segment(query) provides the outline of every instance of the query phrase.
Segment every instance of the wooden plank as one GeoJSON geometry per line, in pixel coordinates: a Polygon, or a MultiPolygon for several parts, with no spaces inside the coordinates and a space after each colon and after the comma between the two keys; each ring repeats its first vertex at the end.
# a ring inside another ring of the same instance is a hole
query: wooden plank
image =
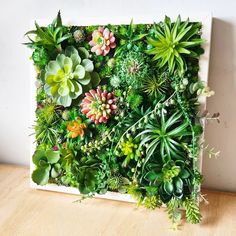
{"type": "MultiPolygon", "coordinates": [[[[88,199],[80,203],[72,203],[78,199],[78,196],[67,194],[57,194],[53,192],[36,190],[29,188],[29,169],[25,167],[20,167],[8,165],[0,165],[0,235],[7,236],[33,236],[69,235],[90,236],[132,236],[173,235],[170,229],[170,224],[164,208],[152,211],[142,208],[136,209],[134,204],[131,203],[99,199],[88,199]]],[[[174,235],[188,236],[197,236],[201,235],[206,236],[227,236],[236,235],[236,228],[235,224],[236,220],[236,194],[209,191],[204,190],[210,203],[209,205],[201,205],[203,220],[201,224],[197,225],[186,224],[184,219],[181,231],[176,231],[174,235]]]]}
{"type": "MultiPolygon", "coordinates": [[[[203,13],[190,16],[190,22],[198,21],[202,22],[202,36],[207,42],[203,44],[203,48],[205,52],[200,58],[199,62],[200,68],[199,74],[199,78],[207,84],[208,79],[208,75],[210,52],[211,35],[212,21],[212,15],[209,13],[203,13]]],[[[129,24],[131,19],[127,16],[117,16],[112,19],[102,18],[97,17],[89,18],[79,18],[76,20],[65,20],[62,22],[66,25],[101,25],[110,23],[113,24],[129,24]]],[[[36,73],[31,61],[30,60],[31,76],[31,103],[30,122],[29,126],[33,125],[36,119],[35,114],[36,105],[35,98],[36,91],[35,84],[36,73]]],[[[40,186],[36,184],[31,180],[31,187],[33,188],[45,190],[49,191],[64,192],[72,194],[79,194],[78,190],[70,187],[60,186],[53,184],[48,184],[45,186],[40,186]]],[[[127,194],[123,194],[112,192],[108,192],[103,195],[96,195],[96,198],[100,198],[116,200],[121,201],[134,202],[131,196],[127,194]]],[[[148,15],[144,15],[133,19],[135,24],[142,23],[152,23],[155,21],[159,21],[164,19],[164,15],[162,16],[155,17],[148,15]]],[[[35,137],[33,134],[30,138],[30,144],[31,148],[30,157],[30,172],[32,173],[35,167],[32,161],[32,156],[34,152],[36,147],[35,142],[35,137]]],[[[206,98],[201,96],[199,100],[200,104],[200,110],[205,110],[206,106],[206,98]]],[[[199,157],[199,160],[197,164],[201,172],[202,169],[202,156],[203,154],[201,150],[199,157]]],[[[36,20],[41,25],[47,25],[51,23],[50,20],[36,20]]],[[[189,16],[181,14],[181,17],[184,21],[189,16]]],[[[173,15],[169,15],[174,21],[177,16],[173,15]]],[[[34,28],[34,21],[31,22],[31,28],[34,28]]],[[[202,136],[201,143],[204,139],[204,133],[202,136]]],[[[203,124],[203,128],[205,128],[205,121],[203,124]]]]}

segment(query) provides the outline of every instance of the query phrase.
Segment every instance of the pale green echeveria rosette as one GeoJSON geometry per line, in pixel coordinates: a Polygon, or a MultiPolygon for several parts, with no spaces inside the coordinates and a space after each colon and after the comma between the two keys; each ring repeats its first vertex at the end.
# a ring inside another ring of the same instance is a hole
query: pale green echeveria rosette
{"type": "Polygon", "coordinates": [[[100,81],[98,74],[94,70],[94,66],[92,60],[88,59],[89,55],[88,51],[84,48],[80,48],[77,50],[72,46],[68,46],[65,50],[65,54],[59,54],[55,61],[50,61],[46,67],[45,80],[45,90],[48,95],[52,96],[56,103],[65,107],[69,107],[74,99],[78,98],[82,93],[91,88],[98,85],[100,81]]]}

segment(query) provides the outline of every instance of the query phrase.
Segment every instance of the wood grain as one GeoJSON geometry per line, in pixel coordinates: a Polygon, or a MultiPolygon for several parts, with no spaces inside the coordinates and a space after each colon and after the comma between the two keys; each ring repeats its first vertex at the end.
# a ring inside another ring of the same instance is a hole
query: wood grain
{"type": "Polygon", "coordinates": [[[232,236],[236,235],[236,194],[206,191],[205,192],[210,203],[209,205],[202,205],[203,222],[199,225],[191,225],[184,222],[181,230],[173,233],[170,229],[170,224],[164,209],[150,211],[143,208],[136,209],[135,204],[101,199],[88,199],[80,203],[73,203],[80,198],[74,195],[57,193],[31,189],[29,187],[29,169],[25,167],[14,166],[10,165],[0,165],[0,236],[10,236],[14,235],[21,236],[36,236],[67,235],[71,236],[75,235],[84,236],[143,236],[160,235],[203,236],[232,236]]]}

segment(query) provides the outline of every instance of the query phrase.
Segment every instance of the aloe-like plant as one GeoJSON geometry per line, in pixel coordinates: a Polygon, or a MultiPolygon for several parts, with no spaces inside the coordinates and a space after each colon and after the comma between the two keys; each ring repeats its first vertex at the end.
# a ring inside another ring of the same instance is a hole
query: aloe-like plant
{"type": "Polygon", "coordinates": [[[139,147],[146,145],[147,146],[146,151],[146,156],[145,163],[147,163],[151,156],[156,152],[161,157],[163,162],[167,162],[168,160],[175,159],[183,159],[185,155],[184,148],[183,140],[186,136],[190,136],[191,132],[187,129],[189,125],[187,121],[183,119],[182,113],[175,113],[168,118],[164,110],[162,108],[160,118],[157,114],[153,119],[149,119],[149,120],[143,131],[138,134],[137,137],[141,137],[141,141],[139,147]]]}
{"type": "Polygon", "coordinates": [[[35,21],[35,24],[36,30],[32,30],[27,32],[25,35],[27,35],[30,41],[29,43],[24,44],[32,48],[37,48],[42,47],[51,50],[55,49],[59,52],[63,50],[62,49],[61,43],[68,39],[72,37],[71,33],[69,32],[68,27],[63,26],[61,16],[59,11],[57,15],[56,19],[52,20],[54,21],[46,27],[40,27],[35,21]],[[33,35],[32,34],[36,36],[34,40],[29,37],[29,35],[33,35]]]}
{"type": "Polygon", "coordinates": [[[45,77],[45,90],[48,95],[52,96],[57,104],[66,107],[70,106],[73,99],[77,98],[84,92],[94,86],[98,85],[100,81],[98,74],[94,70],[94,66],[92,60],[88,59],[89,55],[88,51],[84,48],[79,48],[79,51],[72,46],[68,46],[65,50],[65,54],[59,54],[55,60],[49,62],[45,69],[46,70],[45,77]]]}
{"type": "Polygon", "coordinates": [[[33,171],[32,176],[32,180],[39,185],[44,185],[48,183],[50,177],[55,178],[60,174],[61,170],[60,165],[58,162],[60,159],[60,153],[61,152],[48,149],[50,150],[43,150],[37,149],[39,150],[36,150],[33,156],[33,162],[37,168],[33,171]]]}
{"type": "Polygon", "coordinates": [[[151,49],[146,50],[146,53],[150,55],[154,55],[153,61],[157,61],[157,68],[168,67],[169,73],[173,74],[177,69],[180,74],[184,73],[186,69],[186,63],[185,58],[186,56],[194,58],[199,58],[199,53],[195,50],[197,46],[201,45],[204,41],[204,40],[200,38],[200,34],[201,24],[199,23],[194,24],[190,23],[188,19],[182,23],[179,15],[174,25],[171,21],[170,18],[166,16],[164,20],[163,24],[156,24],[154,27],[155,37],[147,37],[147,42],[151,47],[151,49]]]}

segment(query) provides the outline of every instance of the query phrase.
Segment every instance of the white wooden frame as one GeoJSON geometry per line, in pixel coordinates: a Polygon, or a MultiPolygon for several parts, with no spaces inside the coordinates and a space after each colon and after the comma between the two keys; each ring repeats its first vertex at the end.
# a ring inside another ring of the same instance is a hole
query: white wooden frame
{"type": "MultiPolygon", "coordinates": [[[[200,69],[199,74],[199,78],[207,84],[208,78],[208,74],[210,54],[211,33],[212,21],[212,15],[208,13],[204,14],[199,14],[195,16],[189,16],[181,14],[181,18],[184,20],[189,17],[191,22],[195,22],[197,21],[202,22],[202,37],[207,41],[203,45],[205,52],[200,58],[199,63],[200,69]]],[[[129,24],[132,17],[116,16],[112,19],[100,18],[94,17],[88,18],[79,18],[75,21],[68,21],[63,20],[63,25],[105,25],[109,23],[112,24],[129,24]]],[[[35,183],[30,178],[30,185],[32,188],[44,190],[60,192],[79,195],[79,190],[73,187],[59,186],[55,184],[48,184],[44,186],[40,186],[35,183]]],[[[35,115],[36,103],[35,99],[36,95],[36,90],[35,83],[36,73],[32,61],[30,61],[31,75],[31,105],[30,122],[29,126],[33,125],[36,119],[35,115]]],[[[102,195],[96,194],[94,197],[121,201],[132,202],[136,201],[128,194],[124,194],[113,192],[108,191],[107,193],[102,195]]],[[[141,23],[146,24],[160,21],[164,19],[164,15],[159,17],[147,16],[142,16],[133,18],[135,24],[141,23]]],[[[35,142],[35,136],[31,134],[30,139],[30,143],[31,147],[30,152],[30,173],[32,173],[35,167],[32,161],[32,156],[34,152],[36,147],[35,142]]],[[[202,96],[199,100],[201,105],[200,104],[200,109],[203,110],[206,108],[206,98],[202,96]]],[[[38,25],[47,25],[51,23],[51,20],[37,20],[38,25]]],[[[198,165],[201,172],[202,169],[202,151],[199,156],[199,160],[198,165]]],[[[177,16],[175,15],[169,15],[173,21],[177,16]]],[[[35,28],[33,22],[31,24],[31,28],[35,28]]],[[[203,125],[205,129],[205,121],[203,125]]],[[[202,140],[204,136],[203,133],[202,140]]]]}

